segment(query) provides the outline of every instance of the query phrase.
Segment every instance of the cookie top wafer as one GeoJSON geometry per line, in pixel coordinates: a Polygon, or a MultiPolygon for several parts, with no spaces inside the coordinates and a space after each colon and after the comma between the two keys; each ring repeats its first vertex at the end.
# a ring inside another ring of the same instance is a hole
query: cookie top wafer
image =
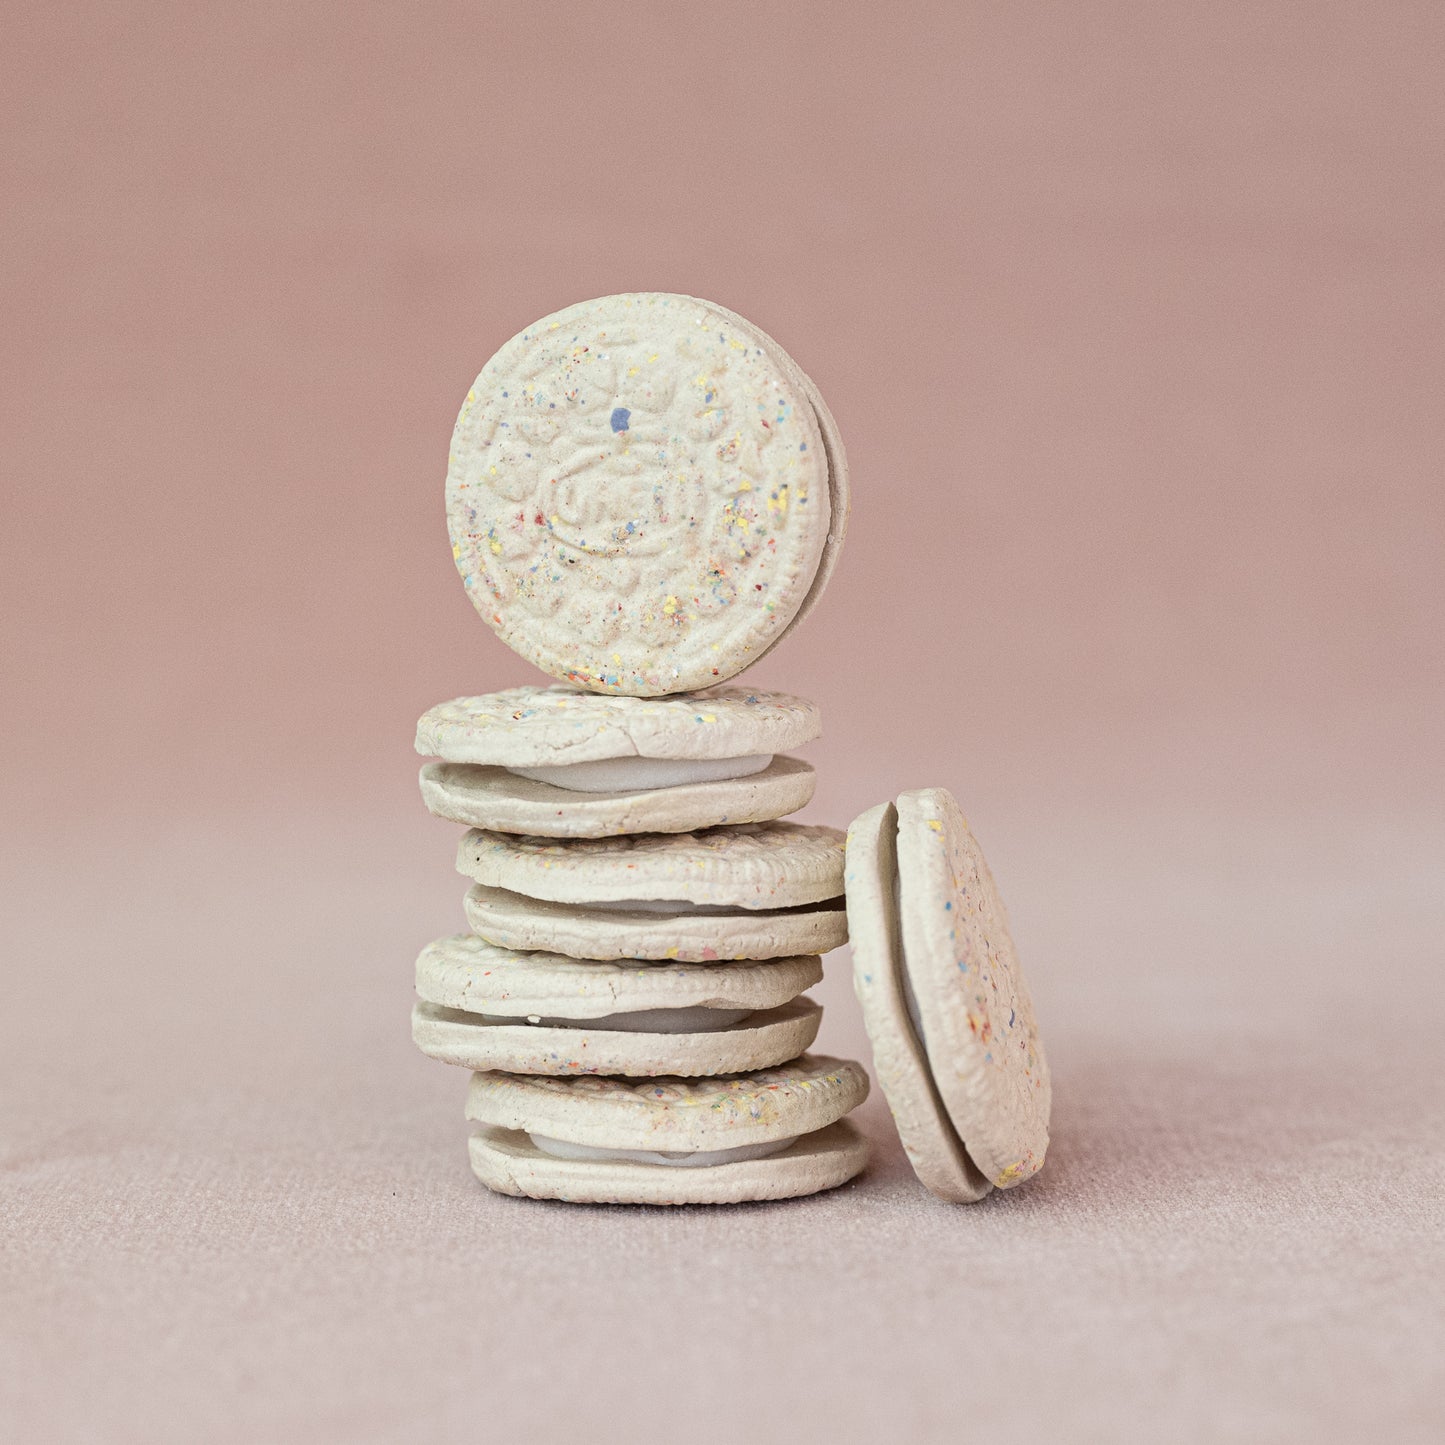
{"type": "Polygon", "coordinates": [[[769,1142],[818,1130],[842,1117],[867,1097],[869,1079],[860,1064],[821,1055],[805,1054],[782,1066],[728,1077],[703,1079],[660,1078],[639,1082],[595,1076],[530,1077],[478,1072],[471,1081],[466,1117],[477,1122],[600,1148],[681,1151],[725,1149],[769,1142]]]}
{"type": "Polygon", "coordinates": [[[940,1097],[975,1166],[994,1185],[1005,1188],[1027,1179],[1043,1165],[1047,1143],[1052,1086],[1031,1003],[993,877],[954,797],[944,788],[903,793],[897,801],[899,914],[906,970],[916,999],[930,1072],[940,1097]]]}
{"type": "Polygon", "coordinates": [[[668,961],[582,961],[553,953],[521,951],[498,947],[475,935],[458,935],[433,941],[422,950],[416,965],[416,990],[421,999],[440,1006],[474,1013],[524,1018],[536,1015],[586,1020],[626,1011],[682,1008],[769,1009],[789,1001],[822,979],[822,963],[816,955],[786,957],[770,961],[715,963],[668,961]]]}
{"type": "Polygon", "coordinates": [[[460,840],[457,870],[485,885],[559,902],[651,901],[676,900],[703,905],[775,910],[835,897],[843,892],[845,834],[827,826],[771,822],[672,834],[650,834],[558,841],[473,829],[460,840]]]}
{"type": "Polygon", "coordinates": [[[683,696],[651,699],[597,695],[572,686],[556,685],[550,687],[522,686],[491,694],[453,699],[429,709],[417,723],[416,751],[451,762],[517,767],[555,766],[617,758],[718,759],[784,752],[819,737],[822,721],[817,705],[793,695],[734,686],[711,687],[683,696]]]}
{"type": "Polygon", "coordinates": [[[457,565],[476,608],[504,641],[542,670],[592,691],[654,697],[701,687],[734,676],[779,640],[810,600],[829,538],[832,507],[828,454],[813,406],[795,364],[761,334],[691,297],[638,292],[582,302],[536,322],[506,343],[483,369],[461,409],[452,441],[447,483],[447,516],[457,565]]]}

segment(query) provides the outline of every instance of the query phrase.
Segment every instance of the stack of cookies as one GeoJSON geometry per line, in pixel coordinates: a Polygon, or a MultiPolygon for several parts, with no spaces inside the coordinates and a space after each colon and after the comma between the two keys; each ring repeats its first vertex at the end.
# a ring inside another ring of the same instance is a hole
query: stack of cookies
{"type": "Polygon", "coordinates": [[[456,699],[429,710],[418,725],[422,794],[432,813],[469,827],[457,850],[470,932],[428,944],[417,961],[413,1037],[427,1055],[474,1070],[467,1109],[474,1172],[498,1192],[593,1202],[728,1202],[802,1195],[841,1184],[863,1168],[867,1146],[844,1116],[866,1097],[869,1080],[859,1064],[810,1054],[822,1011],[805,991],[822,977],[820,954],[846,941],[844,833],[780,820],[811,801],[814,770],[787,752],[819,736],[819,710],[803,699],[728,683],[787,634],[816,602],[841,548],[847,513],[846,468],[836,429],[815,387],[775,343],[730,311],[688,297],[642,293],[581,304],[539,322],[501,348],[469,392],[454,435],[446,498],[454,555],[473,603],[502,639],[560,683],[456,699]]]}

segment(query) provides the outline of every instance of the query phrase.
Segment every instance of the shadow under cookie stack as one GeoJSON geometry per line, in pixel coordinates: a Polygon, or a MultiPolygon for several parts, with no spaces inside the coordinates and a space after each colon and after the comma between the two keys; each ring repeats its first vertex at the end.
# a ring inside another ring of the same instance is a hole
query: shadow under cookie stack
{"type": "Polygon", "coordinates": [[[653,293],[608,297],[557,312],[515,337],[484,367],[457,420],[446,490],[454,555],[473,603],[505,642],[560,683],[455,699],[429,710],[418,725],[423,800],[435,815],[469,827],[457,851],[470,932],[432,942],[417,959],[413,1038],[428,1056],[474,1070],[467,1101],[472,1169],[493,1191],[583,1202],[720,1203],[803,1195],[843,1184],[865,1165],[866,1143],[845,1117],[867,1094],[861,1065],[811,1053],[822,1010],[805,992],[823,976],[820,955],[846,941],[844,832],[782,821],[813,798],[814,770],[790,753],[820,735],[819,709],[800,698],[728,682],[794,627],[817,601],[841,547],[847,512],[846,466],[836,428],[816,388],[778,345],[732,312],[691,298],[653,293]]]}

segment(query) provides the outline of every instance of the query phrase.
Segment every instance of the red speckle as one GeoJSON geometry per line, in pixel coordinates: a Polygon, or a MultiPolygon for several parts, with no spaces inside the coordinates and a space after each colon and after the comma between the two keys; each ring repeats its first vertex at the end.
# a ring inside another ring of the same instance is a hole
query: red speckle
{"type": "Polygon", "coordinates": [[[539,511],[535,516],[533,520],[535,525],[544,525],[544,519],[541,513],[539,511]]]}

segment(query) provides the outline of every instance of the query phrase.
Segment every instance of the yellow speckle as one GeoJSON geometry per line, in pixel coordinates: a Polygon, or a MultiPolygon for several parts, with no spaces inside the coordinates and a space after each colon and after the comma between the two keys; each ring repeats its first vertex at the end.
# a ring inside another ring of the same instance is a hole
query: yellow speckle
{"type": "Polygon", "coordinates": [[[658,360],[658,353],[655,353],[647,358],[648,365],[654,363],[658,360]]]}
{"type": "Polygon", "coordinates": [[[559,523],[559,516],[555,514],[550,518],[551,524],[555,526],[559,523]]]}
{"type": "Polygon", "coordinates": [[[476,394],[475,389],[470,389],[466,399],[468,403],[474,403],[476,400],[476,394]]]}
{"type": "Polygon", "coordinates": [[[500,555],[502,549],[499,540],[492,538],[490,541],[490,550],[495,555],[500,555]]]}
{"type": "Polygon", "coordinates": [[[715,723],[717,720],[717,716],[712,714],[703,714],[701,720],[705,723],[715,723]]]}
{"type": "Polygon", "coordinates": [[[677,959],[680,951],[679,946],[674,946],[667,951],[666,957],[670,959],[677,959]]]}
{"type": "Polygon", "coordinates": [[[490,475],[497,475],[497,467],[494,465],[490,467],[489,472],[490,475]]]}
{"type": "Polygon", "coordinates": [[[454,561],[459,560],[461,550],[459,544],[454,542],[452,546],[452,552],[454,561]]]}
{"type": "Polygon", "coordinates": [[[942,821],[929,819],[928,822],[928,826],[932,831],[941,833],[942,829],[942,821]]]}
{"type": "Polygon", "coordinates": [[[633,376],[639,374],[640,368],[636,366],[628,368],[627,376],[633,376]]]}
{"type": "Polygon", "coordinates": [[[744,478],[739,483],[739,490],[744,492],[753,490],[751,482],[744,478]]]}
{"type": "Polygon", "coordinates": [[[676,613],[678,606],[678,598],[674,595],[668,595],[662,608],[664,615],[670,616],[676,613]]]}

